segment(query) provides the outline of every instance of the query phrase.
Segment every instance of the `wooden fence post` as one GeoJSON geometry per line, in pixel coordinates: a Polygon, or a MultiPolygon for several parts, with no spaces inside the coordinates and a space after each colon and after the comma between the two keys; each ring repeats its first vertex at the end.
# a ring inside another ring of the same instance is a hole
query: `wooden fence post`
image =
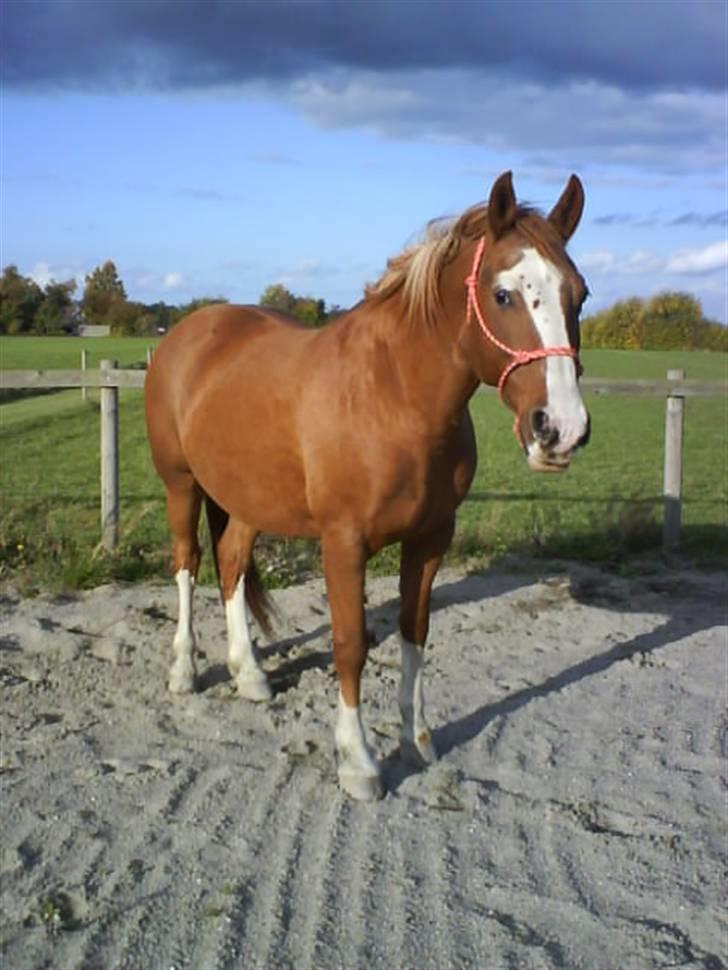
{"type": "MultiPolygon", "coordinates": [[[[100,390],[101,423],[101,523],[102,543],[105,549],[112,550],[118,545],[119,495],[118,387],[102,386],[100,390]]],[[[101,360],[100,365],[101,371],[108,371],[117,368],[117,361],[101,360]]]]}
{"type": "MultiPolygon", "coordinates": [[[[664,501],[663,548],[668,551],[676,547],[679,543],[681,524],[681,507],[683,452],[684,398],[681,394],[672,392],[667,396],[666,405],[664,467],[664,501]]],[[[676,381],[685,379],[685,372],[681,370],[668,370],[667,375],[668,381],[676,381]]]]}
{"type": "Polygon", "coordinates": [[[146,363],[148,368],[151,363],[152,358],[153,354],[153,346],[146,346],[146,363]]]}
{"type": "MultiPolygon", "coordinates": [[[[82,371],[86,371],[88,366],[88,351],[84,349],[81,353],[81,367],[82,371]]],[[[82,386],[82,400],[87,402],[88,394],[88,389],[86,386],[82,386]]]]}

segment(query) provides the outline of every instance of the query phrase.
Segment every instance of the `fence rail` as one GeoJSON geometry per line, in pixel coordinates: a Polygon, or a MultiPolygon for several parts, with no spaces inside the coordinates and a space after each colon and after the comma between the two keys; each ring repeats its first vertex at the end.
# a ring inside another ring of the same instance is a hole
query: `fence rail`
{"type": "MultiPolygon", "coordinates": [[[[145,369],[114,369],[110,371],[97,370],[22,370],[0,371],[0,389],[20,389],[78,387],[96,388],[107,387],[130,388],[142,388],[145,380],[145,369]]],[[[628,394],[666,397],[670,395],[685,397],[701,397],[724,396],[728,394],[728,382],[679,379],[669,380],[613,380],[585,377],[580,380],[580,386],[589,393],[602,394],[628,394]]],[[[481,390],[487,392],[495,389],[482,385],[481,390]]]]}
{"type": "Polygon", "coordinates": [[[24,370],[0,371],[0,390],[9,389],[71,388],[75,387],[96,388],[143,388],[145,379],[145,369],[101,369],[99,370],[24,370]]]}
{"type": "MultiPolygon", "coordinates": [[[[140,369],[117,369],[115,361],[101,361],[100,370],[26,370],[0,371],[0,389],[70,388],[75,387],[99,389],[101,398],[101,523],[102,544],[111,550],[118,544],[119,501],[118,389],[144,388],[145,371],[140,369]]],[[[665,429],[663,546],[668,550],[679,545],[683,467],[684,397],[728,396],[728,382],[686,380],[682,371],[669,371],[666,380],[607,380],[585,377],[580,381],[584,392],[599,394],[628,394],[642,396],[657,396],[666,398],[666,422],[665,429]]]]}

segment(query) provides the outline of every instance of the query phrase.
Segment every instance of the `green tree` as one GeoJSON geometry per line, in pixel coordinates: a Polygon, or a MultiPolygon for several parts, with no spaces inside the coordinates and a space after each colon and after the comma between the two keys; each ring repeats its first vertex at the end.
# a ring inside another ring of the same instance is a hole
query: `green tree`
{"type": "Polygon", "coordinates": [[[259,301],[260,305],[275,309],[293,315],[308,327],[318,327],[323,325],[329,317],[324,300],[308,296],[298,296],[294,294],[281,284],[270,284],[262,293],[259,301]]]}
{"type": "Polygon", "coordinates": [[[293,293],[280,283],[268,285],[261,295],[259,301],[261,306],[269,307],[275,309],[288,313],[293,313],[296,301],[296,298],[293,293]]]}
{"type": "Polygon", "coordinates": [[[85,287],[82,302],[82,308],[87,322],[93,324],[103,324],[111,322],[107,318],[112,305],[126,301],[126,292],[113,261],[109,260],[88,274],[85,279],[85,287]]]}
{"type": "Polygon", "coordinates": [[[717,351],[728,352],[728,326],[723,325],[715,321],[706,319],[701,326],[697,329],[696,338],[696,349],[700,349],[717,351]]]}
{"type": "Polygon", "coordinates": [[[153,316],[149,314],[146,306],[138,302],[123,300],[118,300],[111,303],[107,312],[104,322],[110,326],[113,335],[120,336],[147,335],[149,332],[150,322],[153,329],[153,316]]]}
{"type": "Polygon", "coordinates": [[[704,324],[701,304],[698,299],[687,293],[667,291],[663,291],[651,298],[645,306],[638,325],[639,346],[651,349],[693,349],[697,344],[697,332],[704,324]]]}
{"type": "Polygon", "coordinates": [[[225,297],[200,297],[192,300],[174,309],[170,318],[169,325],[173,325],[185,317],[197,310],[207,306],[218,304],[225,304],[229,302],[225,297]]]}
{"type": "Polygon", "coordinates": [[[56,282],[52,280],[46,285],[41,304],[35,315],[34,326],[34,332],[41,334],[61,333],[64,329],[68,327],[70,311],[73,305],[72,295],[76,288],[76,281],[72,279],[65,282],[56,282]]]}
{"type": "Polygon", "coordinates": [[[31,278],[22,276],[15,265],[9,265],[4,269],[0,282],[0,332],[10,334],[26,333],[32,331],[36,314],[43,300],[42,290],[31,278]]]}
{"type": "Polygon", "coordinates": [[[585,347],[623,349],[636,349],[639,345],[637,333],[638,323],[644,307],[643,301],[638,298],[616,302],[612,307],[584,320],[582,324],[582,338],[585,347]]]}
{"type": "Polygon", "coordinates": [[[707,349],[721,351],[728,351],[728,327],[704,318],[700,301],[691,294],[664,290],[645,302],[637,297],[620,301],[611,307],[585,319],[581,327],[583,347],[590,348],[635,349],[707,349]]]}
{"type": "Polygon", "coordinates": [[[160,333],[169,329],[178,318],[179,308],[160,301],[153,304],[147,305],[147,311],[154,319],[154,333],[160,333]]]}

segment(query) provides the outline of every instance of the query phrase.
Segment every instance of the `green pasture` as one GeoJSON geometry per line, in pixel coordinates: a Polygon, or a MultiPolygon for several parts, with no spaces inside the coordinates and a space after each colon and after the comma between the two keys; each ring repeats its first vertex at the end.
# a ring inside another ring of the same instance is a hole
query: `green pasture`
{"type": "Polygon", "coordinates": [[[64,369],[69,370],[80,369],[82,351],[86,350],[88,354],[88,368],[97,369],[102,359],[117,360],[121,368],[146,362],[146,347],[155,346],[158,341],[148,337],[125,337],[87,338],[63,336],[2,336],[0,338],[0,370],[64,369]]]}
{"type": "Polygon", "coordinates": [[[728,354],[706,351],[679,351],[641,350],[637,351],[598,349],[585,349],[581,353],[585,376],[603,379],[627,379],[664,380],[669,369],[683,369],[688,379],[707,381],[728,381],[728,354]]]}
{"type": "MultiPolygon", "coordinates": [[[[145,362],[147,346],[156,346],[157,340],[148,337],[90,338],[65,337],[0,336],[0,370],[35,369],[80,369],[82,349],[88,351],[90,368],[97,367],[101,359],[117,359],[121,368],[145,362]]],[[[728,355],[707,351],[634,351],[593,349],[582,351],[582,358],[586,376],[605,379],[664,379],[668,370],[682,368],[690,380],[728,380],[728,355]]]]}
{"type": "MultiPolygon", "coordinates": [[[[663,398],[618,395],[586,396],[593,426],[592,441],[563,475],[539,475],[529,470],[512,434],[512,419],[494,394],[476,394],[471,406],[479,442],[479,468],[469,496],[461,509],[450,559],[477,566],[509,554],[585,559],[628,569],[636,568],[641,556],[660,557],[662,468],[665,402],[663,398]]],[[[97,401],[82,402],[80,390],[74,389],[0,405],[0,574],[27,589],[41,587],[72,588],[112,580],[169,575],[169,544],[162,489],[151,465],[146,441],[141,391],[122,391],[120,408],[121,496],[121,546],[111,555],[99,549],[99,418],[97,401]]],[[[728,404],[725,397],[687,399],[682,556],[702,566],[724,565],[728,556],[728,404]]],[[[591,351],[584,354],[588,372],[601,377],[661,377],[669,367],[682,366],[691,377],[720,378],[724,372],[725,355],[618,352],[591,351]],[[645,356],[649,359],[637,374],[629,371],[645,356]]],[[[318,553],[314,544],[284,540],[264,544],[261,556],[263,571],[271,585],[289,582],[318,570],[318,553]]],[[[393,548],[377,556],[372,568],[381,572],[396,570],[397,552],[393,548]]],[[[36,359],[31,367],[68,366],[36,359]]],[[[212,581],[209,555],[201,579],[212,581]]],[[[123,347],[116,354],[104,349],[102,356],[122,356],[123,347]]],[[[131,341],[144,352],[147,341],[131,341]]]]}

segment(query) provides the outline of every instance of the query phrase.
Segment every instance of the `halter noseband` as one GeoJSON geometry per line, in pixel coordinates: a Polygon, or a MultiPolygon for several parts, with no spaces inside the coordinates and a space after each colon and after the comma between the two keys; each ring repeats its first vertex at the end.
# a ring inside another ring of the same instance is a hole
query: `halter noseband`
{"type": "MultiPolygon", "coordinates": [[[[501,400],[504,400],[504,388],[508,378],[514,370],[523,365],[552,356],[569,357],[575,360],[577,376],[581,375],[582,370],[577,351],[571,346],[544,347],[533,350],[514,349],[503,342],[494,334],[488,325],[478,300],[477,288],[480,266],[485,251],[486,241],[484,235],[480,240],[476,249],[471,273],[465,280],[467,291],[466,316],[466,325],[470,320],[473,311],[484,334],[492,344],[512,358],[500,375],[497,387],[501,400]]],[[[522,445],[526,447],[520,431],[518,414],[515,417],[514,432],[522,445]]]]}

